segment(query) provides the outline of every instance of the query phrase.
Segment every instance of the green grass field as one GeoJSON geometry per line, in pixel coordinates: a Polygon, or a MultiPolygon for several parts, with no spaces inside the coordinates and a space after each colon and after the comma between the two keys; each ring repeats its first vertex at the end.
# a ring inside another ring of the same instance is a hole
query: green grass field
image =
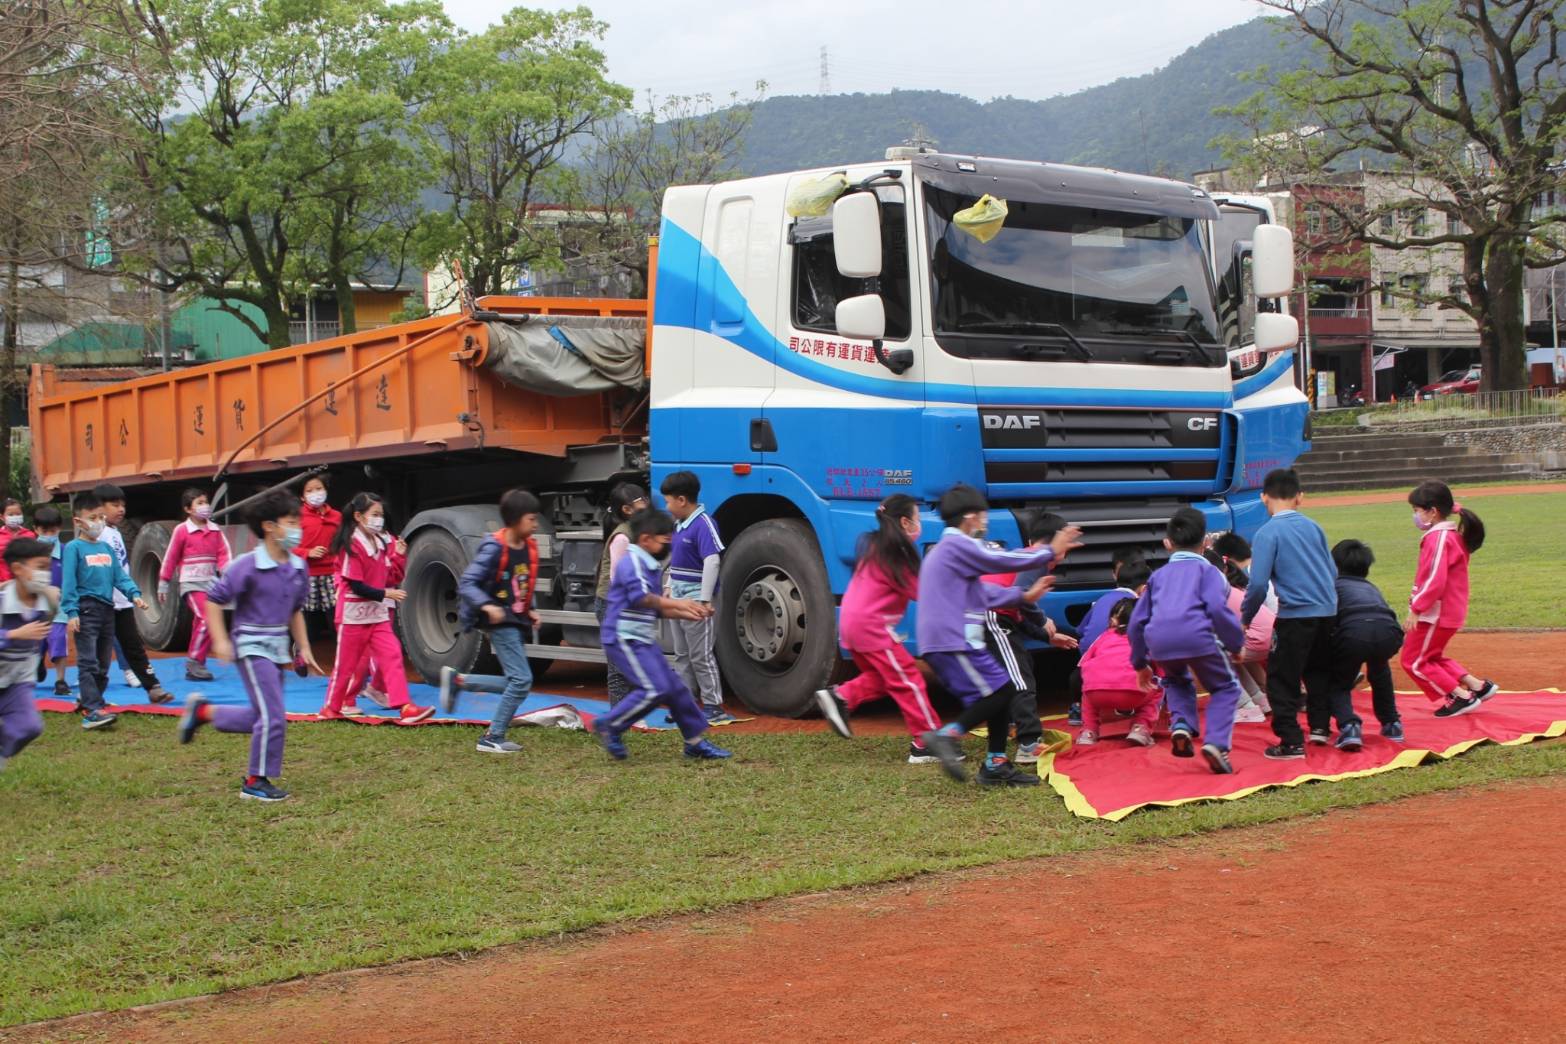
{"type": "Polygon", "coordinates": [[[1264,793],[1242,800],[1143,812],[1117,825],[1078,820],[1046,789],[998,794],[955,785],[930,766],[902,765],[903,739],[840,741],[823,735],[733,736],[734,763],[684,764],[674,734],[632,737],[632,761],[611,764],[585,734],[523,730],[526,754],[510,760],[475,754],[475,728],[397,729],[305,724],[289,734],[288,803],[264,807],[236,798],[247,740],[207,733],[189,748],[174,744],[172,720],[131,716],[110,732],[85,734],[64,716],[50,716],[47,734],[0,776],[0,817],[7,835],[0,875],[0,1025],[186,996],[305,974],[476,949],[633,918],[906,877],[929,871],[1125,845],[1497,780],[1566,773],[1566,744],[1487,749],[1444,764],[1341,783],[1264,793]]]}
{"type": "MultiPolygon", "coordinates": [[[[1551,493],[1483,496],[1462,502],[1462,489],[1457,490],[1460,502],[1480,515],[1487,529],[1486,544],[1472,559],[1469,627],[1562,627],[1566,621],[1566,493],[1551,493]]],[[[1419,532],[1412,526],[1410,510],[1405,503],[1312,508],[1308,496],[1303,509],[1326,529],[1330,543],[1353,536],[1370,544],[1378,558],[1371,575],[1396,611],[1405,611],[1417,560],[1419,532]]]]}
{"type": "MultiPolygon", "coordinates": [[[[281,806],[261,806],[236,799],[247,740],[206,733],[190,748],[174,744],[172,720],[129,716],[109,733],[83,734],[70,718],[54,715],[43,738],[0,774],[0,827],[6,835],[0,872],[0,1025],[181,997],[319,972],[477,949],[635,918],[900,878],[936,870],[1126,845],[1498,780],[1566,774],[1566,744],[1482,749],[1451,762],[1346,782],[1266,792],[1243,800],[1141,812],[1116,825],[1074,819],[1050,790],[992,795],[949,783],[932,768],[902,765],[903,739],[843,742],[821,735],[732,736],[738,759],[726,765],[684,765],[675,735],[633,736],[633,761],[614,765],[582,734],[522,729],[523,757],[502,760],[473,753],[474,728],[397,729],[305,724],[290,731],[286,783],[296,796],[281,806]]],[[[1492,537],[1475,561],[1472,623],[1477,626],[1559,626],[1565,616],[1560,580],[1566,553],[1566,494],[1476,498],[1492,537]]],[[[1374,574],[1396,607],[1405,601],[1418,539],[1403,505],[1311,509],[1334,539],[1352,535],[1371,542],[1381,559],[1374,574]]]]}

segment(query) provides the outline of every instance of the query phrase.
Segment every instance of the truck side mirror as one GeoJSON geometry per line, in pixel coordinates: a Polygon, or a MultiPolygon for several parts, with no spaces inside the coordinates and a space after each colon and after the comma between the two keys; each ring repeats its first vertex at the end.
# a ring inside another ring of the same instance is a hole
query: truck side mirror
{"type": "Polygon", "coordinates": [[[875,341],[884,338],[886,321],[884,303],[878,294],[866,294],[840,300],[835,307],[835,327],[839,335],[857,339],[875,341]]]}
{"type": "Polygon", "coordinates": [[[880,277],[882,264],[881,221],[879,201],[873,192],[854,192],[840,197],[832,206],[832,230],[835,261],[839,273],[846,278],[867,279],[880,277]]]}
{"type": "Polygon", "coordinates": [[[1267,224],[1256,227],[1252,236],[1252,284],[1257,298],[1273,298],[1285,296],[1292,290],[1294,282],[1293,234],[1281,225],[1267,224]]]}
{"type": "Polygon", "coordinates": [[[1256,350],[1262,353],[1276,352],[1296,348],[1299,338],[1299,328],[1298,321],[1294,316],[1265,312],[1258,312],[1255,317],[1254,330],[1254,342],[1256,350]]]}

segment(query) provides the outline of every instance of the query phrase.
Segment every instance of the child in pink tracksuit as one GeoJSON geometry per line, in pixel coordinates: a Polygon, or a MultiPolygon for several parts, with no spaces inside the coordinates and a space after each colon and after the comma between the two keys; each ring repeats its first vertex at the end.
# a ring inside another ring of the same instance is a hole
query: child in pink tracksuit
{"type": "Polygon", "coordinates": [[[371,656],[386,678],[387,707],[399,710],[398,724],[411,725],[427,720],[434,712],[434,707],[422,707],[410,702],[402,651],[391,624],[391,606],[407,596],[400,588],[406,566],[406,548],[401,540],[385,534],[385,507],[379,495],[361,492],[350,502],[346,518],[333,543],[333,551],[339,554],[343,582],[337,654],[322,718],[342,718],[351,683],[366,676],[371,656]]]}
{"type": "Polygon", "coordinates": [[[907,761],[912,765],[938,760],[918,742],[919,735],[940,728],[919,669],[894,629],[917,596],[920,561],[916,543],[921,531],[918,503],[911,497],[899,494],[886,498],[876,509],[878,529],[862,537],[855,571],[843,599],[839,621],[840,643],[848,650],[861,673],[842,685],[820,690],[814,695],[823,716],[839,736],[852,737],[848,718],[858,706],[889,695],[896,702],[913,737],[907,761]]]}
{"type": "Polygon", "coordinates": [[[1445,654],[1445,647],[1465,622],[1469,598],[1468,563],[1471,555],[1482,547],[1486,533],[1483,524],[1476,514],[1456,504],[1447,484],[1432,480],[1421,483],[1409,496],[1414,525],[1422,531],[1419,561],[1410,601],[1410,618],[1401,656],[1402,667],[1433,702],[1440,704],[1434,715],[1442,718],[1468,713],[1496,693],[1496,683],[1479,678],[1445,654]]]}
{"type": "Polygon", "coordinates": [[[182,493],[181,502],[187,519],[175,529],[167,549],[159,577],[157,595],[160,602],[166,600],[176,579],[181,599],[189,606],[193,616],[185,675],[188,680],[209,681],[214,677],[205,665],[212,644],[206,613],[208,593],[232,558],[231,551],[222,530],[210,521],[212,510],[208,496],[199,489],[189,488],[182,493]]]}
{"type": "Polygon", "coordinates": [[[1083,725],[1075,741],[1077,746],[1090,746],[1098,743],[1100,718],[1108,712],[1131,711],[1133,722],[1126,739],[1144,748],[1154,744],[1153,729],[1158,716],[1161,694],[1159,687],[1142,688],[1137,671],[1131,664],[1131,650],[1127,630],[1137,599],[1127,598],[1115,604],[1110,612],[1109,625],[1082,656],[1079,665],[1083,686],[1082,713],[1083,725]]]}

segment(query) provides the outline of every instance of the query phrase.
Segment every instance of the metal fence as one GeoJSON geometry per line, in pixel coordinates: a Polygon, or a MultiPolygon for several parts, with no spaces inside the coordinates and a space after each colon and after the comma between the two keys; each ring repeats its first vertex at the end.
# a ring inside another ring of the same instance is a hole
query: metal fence
{"type": "Polygon", "coordinates": [[[1419,402],[1405,401],[1377,408],[1369,414],[1370,423],[1377,425],[1471,426],[1478,422],[1488,422],[1501,426],[1566,423],[1566,397],[1553,388],[1534,389],[1432,396],[1419,402]]]}

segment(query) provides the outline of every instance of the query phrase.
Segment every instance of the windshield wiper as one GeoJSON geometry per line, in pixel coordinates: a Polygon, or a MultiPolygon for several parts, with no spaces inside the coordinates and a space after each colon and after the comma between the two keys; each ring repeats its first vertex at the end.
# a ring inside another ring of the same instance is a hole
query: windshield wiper
{"type": "MultiPolygon", "coordinates": [[[[995,320],[964,324],[952,333],[982,332],[1048,333],[1061,337],[1069,343],[1071,352],[1082,362],[1092,361],[1094,355],[1081,340],[1066,327],[1060,323],[1021,320],[995,320]]],[[[1040,354],[1045,350],[1042,345],[1018,345],[1018,350],[1024,354],[1040,354]]]]}
{"type": "Polygon", "coordinates": [[[1183,341],[1182,350],[1187,348],[1205,363],[1212,362],[1212,349],[1221,349],[1220,345],[1207,345],[1194,336],[1189,330],[1162,328],[1133,328],[1108,331],[1101,331],[1099,335],[1113,337],[1158,337],[1183,341]]]}

